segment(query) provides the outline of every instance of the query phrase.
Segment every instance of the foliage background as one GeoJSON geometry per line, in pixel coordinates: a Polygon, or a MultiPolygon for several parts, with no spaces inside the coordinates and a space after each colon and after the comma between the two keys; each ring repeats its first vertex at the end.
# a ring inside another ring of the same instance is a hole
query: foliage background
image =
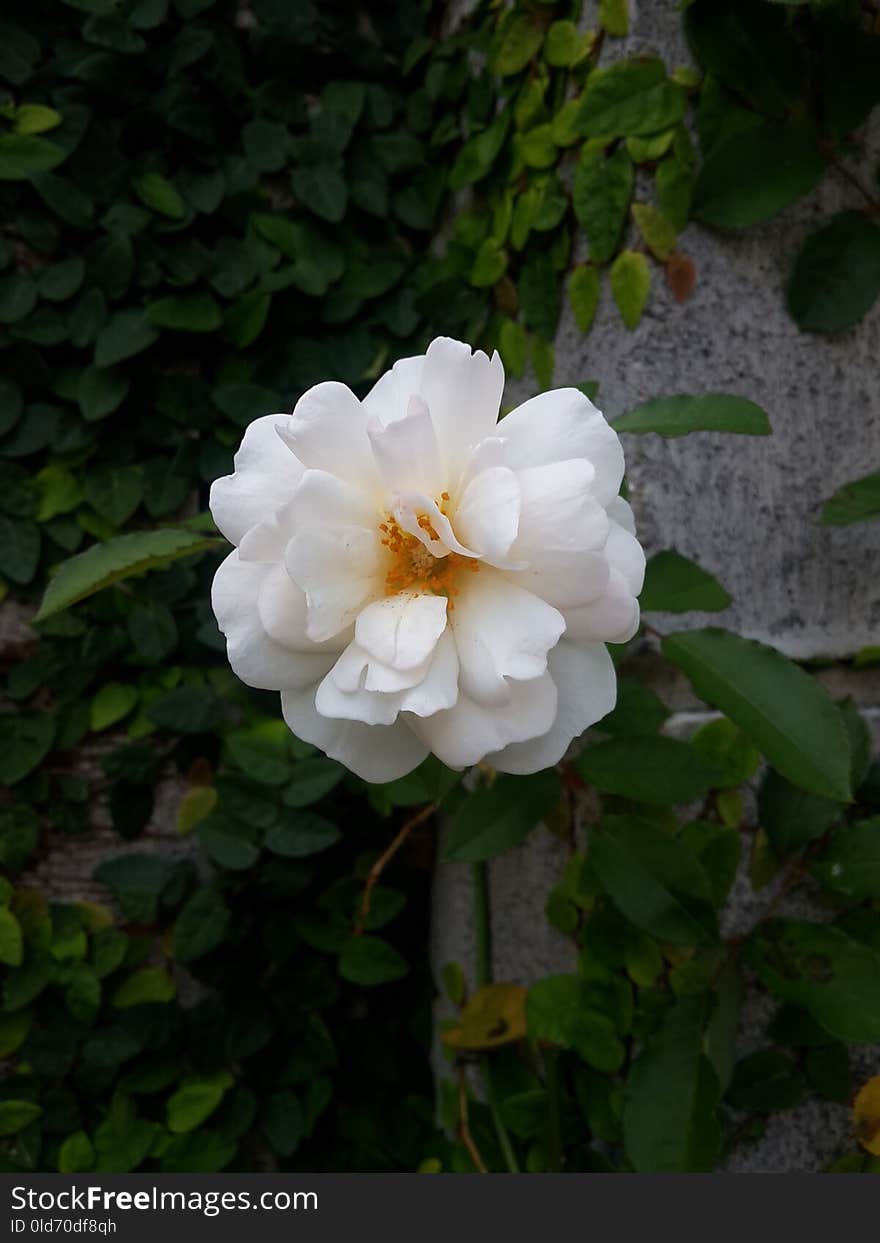
{"type": "MultiPolygon", "coordinates": [[[[441,332],[501,350],[508,372],[552,383],[554,333],[564,297],[587,332],[605,287],[631,329],[661,280],[685,300],[697,275],[676,239],[690,216],[717,228],[754,225],[859,159],[854,136],[880,95],[874,6],[693,3],[684,15],[699,72],[645,58],[602,69],[629,20],[623,0],[603,0],[587,35],[577,3],[480,6],[452,38],[443,6],[370,0],[356,7],[214,0],[10,0],[0,21],[0,71],[8,101],[0,116],[0,564],[12,637],[1,734],[0,961],[5,965],[0,1030],[0,1162],[12,1170],[419,1169],[707,1169],[805,1091],[851,1100],[847,1041],[880,1040],[879,781],[863,721],[781,656],[716,630],[666,637],[663,652],[727,718],[687,744],[658,734],[668,712],[654,694],[622,671],[620,707],[576,764],[529,779],[487,778],[467,793],[435,762],[391,786],[369,788],[287,734],[273,696],[247,690],[230,675],[208,603],[210,578],[223,549],[203,515],[209,481],[228,470],[244,425],[327,377],[363,392],[385,367],[441,332]],[[389,840],[419,807],[440,805],[453,824],[446,858],[475,867],[479,898],[487,859],[545,823],[571,842],[569,867],[548,900],[547,917],[580,948],[579,972],[522,989],[491,985],[482,911],[477,994],[468,999],[462,967],[450,964],[444,986],[462,1014],[445,1034],[450,1070],[439,1131],[428,1056],[434,1034],[427,937],[434,826],[425,818],[373,892],[367,927],[355,936],[366,874],[389,840]],[[785,888],[818,883],[827,891],[820,923],[762,923],[744,945],[720,940],[717,920],[744,849],[758,889],[782,867],[785,888]],[[764,1049],[736,1063],[733,1045],[743,962],[783,1004],[764,1049]],[[572,793],[586,784],[601,794],[587,854],[571,820],[572,793]],[[100,558],[55,575],[40,621],[25,627],[58,563],[95,543],[100,558]],[[174,805],[181,844],[157,850],[157,794],[174,805]],[[755,777],[762,754],[759,824],[750,822],[738,789],[755,777]],[[103,860],[86,886],[74,861],[92,856],[97,825],[103,860]]],[[[837,331],[859,321],[880,290],[877,198],[859,170],[865,209],[823,222],[800,256],[784,296],[805,331],[837,331]]],[[[670,435],[705,428],[766,435],[767,416],[750,402],[683,398],[630,411],[619,428],[670,435]]],[[[725,607],[725,588],[694,564],[662,552],[650,564],[644,607],[667,612],[725,607]]],[[[876,475],[828,502],[826,521],[868,518],[878,507],[876,475]]],[[[875,1171],[877,1118],[867,1104],[843,1169],[875,1171]]]]}

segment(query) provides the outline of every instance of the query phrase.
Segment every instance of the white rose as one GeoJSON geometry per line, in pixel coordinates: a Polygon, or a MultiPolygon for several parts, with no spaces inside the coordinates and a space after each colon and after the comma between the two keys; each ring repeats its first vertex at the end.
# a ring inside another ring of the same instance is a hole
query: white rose
{"type": "Polygon", "coordinates": [[[624,642],[637,631],[644,560],[627,503],[618,496],[625,463],[618,437],[590,401],[574,388],[551,391],[527,401],[497,424],[504,379],[501,361],[453,340],[439,337],[422,356],[400,360],[360,402],[342,383],[324,382],[304,393],[292,415],[267,415],[248,426],[235,460],[235,472],[213,483],[210,505],[219,530],[236,546],[214,576],[212,602],[234,672],[251,687],[279,690],[284,718],[292,731],[368,781],[388,781],[406,774],[432,752],[453,769],[483,761],[507,773],[531,773],[559,762],[571,740],[614,708],[617,678],[605,642],[624,642]]]}

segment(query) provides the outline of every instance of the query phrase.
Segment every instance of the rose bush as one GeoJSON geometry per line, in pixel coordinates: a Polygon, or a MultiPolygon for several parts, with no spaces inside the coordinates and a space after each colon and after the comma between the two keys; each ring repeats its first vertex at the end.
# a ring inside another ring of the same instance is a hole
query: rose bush
{"type": "Polygon", "coordinates": [[[341,382],[320,383],[303,394],[291,415],[268,415],[248,425],[232,474],[214,482],[210,507],[219,529],[236,546],[214,576],[212,602],[234,672],[251,687],[280,691],[284,718],[293,732],[369,781],[384,782],[406,774],[432,752],[453,769],[484,761],[505,772],[530,773],[557,763],[573,738],[614,708],[617,680],[605,643],[626,641],[637,631],[644,561],[628,504],[619,494],[625,464],[618,437],[592,403],[575,387],[551,391],[527,401],[497,423],[505,377],[501,361],[448,338],[437,338],[423,355],[400,360],[361,401],[341,382]]]}

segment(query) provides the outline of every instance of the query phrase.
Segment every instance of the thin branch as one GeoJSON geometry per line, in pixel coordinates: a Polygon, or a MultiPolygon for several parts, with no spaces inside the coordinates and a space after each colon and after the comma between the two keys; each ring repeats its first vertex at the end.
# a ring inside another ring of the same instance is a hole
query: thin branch
{"type": "Polygon", "coordinates": [[[361,901],[359,916],[353,934],[359,937],[363,932],[369,915],[372,892],[387,865],[400,849],[412,831],[419,825],[431,817],[437,809],[437,804],[431,803],[424,807],[404,824],[385,851],[372,867],[367,877],[361,901]]]}
{"type": "Polygon", "coordinates": [[[487,1174],[488,1170],[475,1143],[469,1127],[468,1111],[467,1090],[464,1068],[459,1068],[459,1116],[458,1135],[461,1142],[466,1149],[478,1173],[487,1174]]]}

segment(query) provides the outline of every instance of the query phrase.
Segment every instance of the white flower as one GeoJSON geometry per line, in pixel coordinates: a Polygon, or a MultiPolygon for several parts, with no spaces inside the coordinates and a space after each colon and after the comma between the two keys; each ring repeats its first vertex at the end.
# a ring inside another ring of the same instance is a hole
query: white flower
{"type": "Polygon", "coordinates": [[[618,437],[587,398],[574,388],[551,391],[527,401],[496,426],[504,381],[502,361],[447,338],[438,338],[422,356],[400,360],[361,401],[340,382],[321,383],[303,394],[292,415],[267,415],[248,426],[231,475],[214,482],[209,503],[218,527],[236,547],[214,576],[212,602],[234,672],[251,687],[279,690],[284,718],[292,731],[369,781],[388,781],[407,773],[432,752],[453,769],[483,761],[507,773],[530,773],[555,764],[575,737],[614,708],[617,678],[604,642],[623,642],[636,633],[644,563],[628,504],[618,496],[625,463],[618,437]]]}

